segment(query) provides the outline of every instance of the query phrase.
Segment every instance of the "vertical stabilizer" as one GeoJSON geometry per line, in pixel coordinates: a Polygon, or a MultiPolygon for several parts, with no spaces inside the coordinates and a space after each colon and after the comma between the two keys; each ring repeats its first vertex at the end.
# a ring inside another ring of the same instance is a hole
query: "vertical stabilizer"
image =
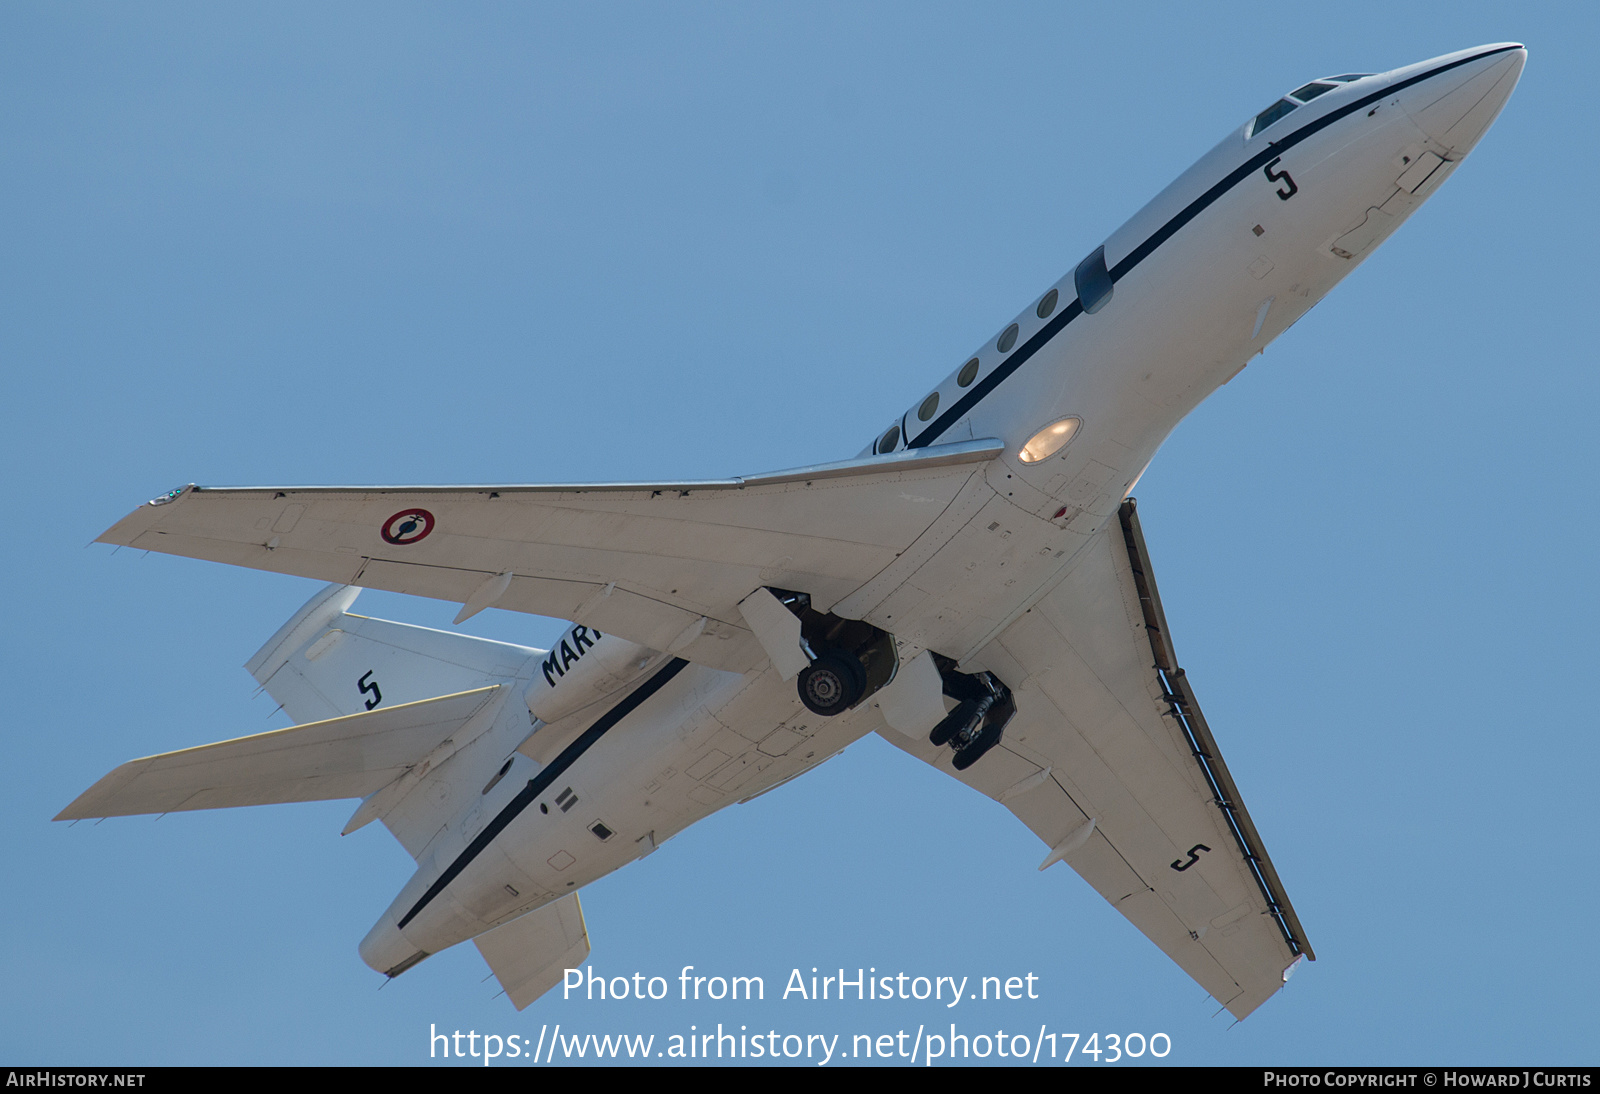
{"type": "Polygon", "coordinates": [[[330,585],[311,598],[245,665],[248,670],[297,723],[324,720],[506,682],[526,673],[529,660],[544,654],[533,648],[371,618],[348,612],[360,591],[354,587],[330,585]]]}
{"type": "Polygon", "coordinates": [[[574,892],[475,938],[474,942],[515,1007],[521,1011],[561,981],[566,969],[579,967],[591,951],[579,896],[574,892]]]}

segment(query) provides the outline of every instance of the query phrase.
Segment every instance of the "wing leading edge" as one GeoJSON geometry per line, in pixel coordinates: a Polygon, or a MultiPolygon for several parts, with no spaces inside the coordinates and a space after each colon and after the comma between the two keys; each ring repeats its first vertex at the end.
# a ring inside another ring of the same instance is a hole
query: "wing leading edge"
{"type": "Polygon", "coordinates": [[[1001,744],[963,773],[950,768],[950,751],[893,731],[883,731],[886,739],[1004,804],[1051,848],[1040,869],[1064,860],[1232,1013],[1242,1019],[1280,988],[1291,965],[1314,953],[1174,654],[1132,499],[1092,543],[1061,584],[975,659],[1012,686],[1018,711],[1001,744]]]}

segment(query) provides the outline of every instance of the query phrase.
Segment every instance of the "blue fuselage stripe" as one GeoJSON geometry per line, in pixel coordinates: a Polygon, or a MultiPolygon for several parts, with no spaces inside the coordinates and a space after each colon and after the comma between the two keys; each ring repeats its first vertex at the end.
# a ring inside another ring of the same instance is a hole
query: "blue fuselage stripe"
{"type": "Polygon", "coordinates": [[[676,657],[599,719],[536,775],[485,827],[457,857],[399,922],[398,927],[403,929],[527,808],[531,805],[582,755],[610,730],[657,692],[689,664],[686,660],[676,657]]]}

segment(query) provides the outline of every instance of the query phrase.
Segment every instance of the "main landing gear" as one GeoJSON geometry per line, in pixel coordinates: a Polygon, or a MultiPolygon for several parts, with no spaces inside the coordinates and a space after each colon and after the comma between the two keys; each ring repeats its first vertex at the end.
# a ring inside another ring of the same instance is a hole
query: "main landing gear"
{"type": "Polygon", "coordinates": [[[867,684],[866,670],[857,657],[845,650],[833,649],[821,654],[798,675],[799,695],[805,706],[814,713],[826,717],[841,713],[859,702],[865,695],[867,684]]]}
{"type": "MultiPolygon", "coordinates": [[[[797,675],[798,696],[807,709],[821,717],[832,717],[845,713],[888,684],[898,671],[898,654],[893,636],[863,621],[846,619],[814,609],[807,593],[769,588],[773,596],[801,621],[800,645],[809,663],[797,675]]],[[[934,746],[950,745],[954,751],[953,765],[957,771],[968,769],[1001,740],[1004,728],[1017,711],[1011,691],[990,672],[961,673],[952,659],[932,653],[942,681],[942,692],[958,703],[929,734],[934,746]]]]}
{"type": "Polygon", "coordinates": [[[854,707],[890,682],[898,669],[898,659],[893,636],[865,622],[841,618],[812,608],[809,594],[771,588],[771,593],[801,621],[801,646],[810,663],[798,674],[797,685],[799,697],[808,710],[822,717],[834,717],[854,707]]]}
{"type": "Polygon", "coordinates": [[[1000,741],[1005,726],[1016,713],[1015,703],[1010,690],[991,673],[964,674],[956,671],[954,661],[935,655],[943,682],[944,693],[957,701],[957,705],[929,734],[930,743],[940,747],[950,744],[954,750],[952,766],[959,771],[969,768],[1000,741]]]}

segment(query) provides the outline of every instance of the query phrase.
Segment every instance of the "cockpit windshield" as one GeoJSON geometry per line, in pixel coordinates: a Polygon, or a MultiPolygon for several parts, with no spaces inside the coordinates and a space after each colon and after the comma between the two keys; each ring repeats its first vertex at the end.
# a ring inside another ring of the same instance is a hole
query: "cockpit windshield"
{"type": "Polygon", "coordinates": [[[1246,138],[1251,137],[1263,131],[1303,104],[1309,103],[1321,95],[1337,89],[1338,85],[1356,82],[1374,74],[1368,73],[1349,73],[1320,79],[1296,89],[1257,115],[1247,127],[1246,138]]]}
{"type": "Polygon", "coordinates": [[[1297,108],[1300,104],[1288,98],[1284,98],[1275,103],[1257,115],[1251,123],[1247,137],[1258,134],[1297,108]]]}
{"type": "Polygon", "coordinates": [[[1319,96],[1329,91],[1334,90],[1337,85],[1331,82],[1316,81],[1301,87],[1290,93],[1292,97],[1303,103],[1307,103],[1319,96]]]}

